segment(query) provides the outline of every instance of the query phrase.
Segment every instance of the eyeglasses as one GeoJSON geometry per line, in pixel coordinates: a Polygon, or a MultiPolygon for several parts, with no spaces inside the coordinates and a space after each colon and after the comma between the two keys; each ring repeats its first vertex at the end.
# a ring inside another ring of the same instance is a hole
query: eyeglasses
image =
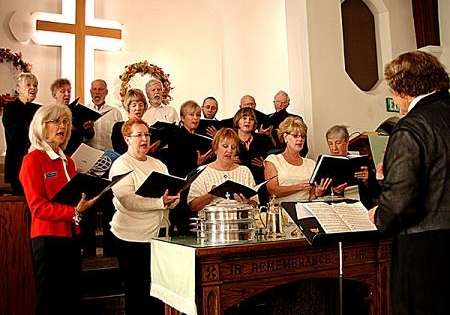
{"type": "Polygon", "coordinates": [[[290,135],[294,138],[297,139],[301,138],[305,138],[305,136],[301,134],[287,133],[290,135]]]}
{"type": "Polygon", "coordinates": [[[66,118],[57,118],[59,119],[48,120],[44,122],[47,123],[51,123],[56,125],[60,125],[63,124],[65,126],[69,125],[70,121],[70,119],[66,118]]]}
{"type": "Polygon", "coordinates": [[[142,134],[138,134],[128,136],[130,137],[137,138],[142,138],[142,137],[146,138],[150,138],[151,133],[150,135],[150,133],[146,133],[142,134]]]}

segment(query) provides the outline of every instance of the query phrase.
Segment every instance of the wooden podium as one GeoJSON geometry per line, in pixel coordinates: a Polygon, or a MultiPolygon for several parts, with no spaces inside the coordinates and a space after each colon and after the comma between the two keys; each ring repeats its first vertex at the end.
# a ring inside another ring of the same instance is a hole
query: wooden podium
{"type": "MultiPolygon", "coordinates": [[[[199,246],[194,239],[190,244],[188,240],[176,239],[157,241],[161,243],[165,242],[190,247],[195,251],[195,297],[197,308],[197,313],[203,315],[223,315],[226,310],[248,298],[270,289],[301,280],[312,279],[338,279],[338,255],[337,244],[333,244],[321,246],[310,246],[305,239],[286,239],[278,241],[259,241],[223,246],[199,246]]],[[[343,250],[343,266],[345,279],[357,281],[368,286],[369,290],[369,315],[389,315],[389,277],[391,242],[387,240],[379,240],[344,241],[343,250]]],[[[166,304],[165,309],[165,315],[181,315],[180,311],[166,304]]],[[[166,270],[161,270],[165,276],[170,277],[166,270]]]]}
{"type": "Polygon", "coordinates": [[[0,259],[0,314],[19,314],[23,315],[34,314],[36,299],[36,293],[33,275],[30,236],[29,238],[31,215],[29,211],[24,197],[16,196],[2,196],[0,199],[0,246],[1,250],[0,259]]]}

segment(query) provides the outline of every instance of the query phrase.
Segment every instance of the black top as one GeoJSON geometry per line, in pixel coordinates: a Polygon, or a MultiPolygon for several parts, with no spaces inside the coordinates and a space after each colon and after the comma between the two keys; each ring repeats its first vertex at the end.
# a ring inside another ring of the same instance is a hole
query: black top
{"type": "Polygon", "coordinates": [[[128,149],[127,143],[125,142],[121,129],[124,123],[124,121],[119,121],[114,124],[113,127],[111,136],[112,146],[114,150],[115,151],[120,154],[124,154],[128,149]]]}
{"type": "Polygon", "coordinates": [[[166,159],[166,163],[170,174],[181,177],[185,177],[186,175],[197,167],[197,150],[204,154],[207,149],[204,145],[204,139],[190,133],[185,127],[181,126],[171,136],[169,140],[166,159]]]}
{"type": "Polygon", "coordinates": [[[2,119],[5,131],[6,148],[5,165],[5,181],[11,183],[14,194],[22,194],[22,188],[18,178],[18,175],[20,170],[23,157],[26,154],[30,144],[28,132],[30,123],[35,113],[40,106],[40,105],[33,103],[24,104],[18,98],[5,106],[2,119]]]}
{"type": "Polygon", "coordinates": [[[239,145],[239,157],[241,164],[247,166],[250,170],[255,180],[256,184],[258,184],[264,180],[264,168],[255,166],[250,163],[253,158],[262,157],[264,160],[268,155],[268,151],[273,148],[273,144],[269,136],[261,134],[253,134],[253,139],[250,145],[248,151],[242,140],[239,145]]]}

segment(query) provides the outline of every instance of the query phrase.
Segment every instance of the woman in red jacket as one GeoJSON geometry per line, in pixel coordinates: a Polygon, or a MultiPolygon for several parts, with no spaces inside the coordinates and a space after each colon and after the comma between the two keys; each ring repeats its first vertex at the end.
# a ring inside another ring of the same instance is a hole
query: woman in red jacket
{"type": "Polygon", "coordinates": [[[38,297],[36,314],[77,314],[79,306],[79,284],[81,265],[80,249],[76,240],[77,224],[81,214],[85,211],[95,202],[95,198],[88,200],[83,197],[76,207],[49,201],[77,172],[73,160],[63,153],[71,134],[71,113],[68,107],[55,105],[53,106],[42,106],[35,114],[30,126],[29,135],[31,146],[28,154],[24,157],[19,177],[22,184],[27,202],[32,215],[31,230],[31,240],[35,279],[38,297]]]}

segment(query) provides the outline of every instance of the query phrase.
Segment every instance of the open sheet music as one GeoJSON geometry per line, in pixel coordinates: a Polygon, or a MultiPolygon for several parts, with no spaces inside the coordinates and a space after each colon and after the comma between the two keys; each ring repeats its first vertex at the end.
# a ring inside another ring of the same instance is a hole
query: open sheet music
{"type": "Polygon", "coordinates": [[[347,232],[370,231],[377,230],[376,226],[368,219],[368,212],[361,202],[349,203],[344,202],[332,204],[330,204],[319,202],[313,202],[309,203],[296,203],[297,216],[299,220],[311,217],[316,218],[325,233],[342,233],[347,232]]]}

